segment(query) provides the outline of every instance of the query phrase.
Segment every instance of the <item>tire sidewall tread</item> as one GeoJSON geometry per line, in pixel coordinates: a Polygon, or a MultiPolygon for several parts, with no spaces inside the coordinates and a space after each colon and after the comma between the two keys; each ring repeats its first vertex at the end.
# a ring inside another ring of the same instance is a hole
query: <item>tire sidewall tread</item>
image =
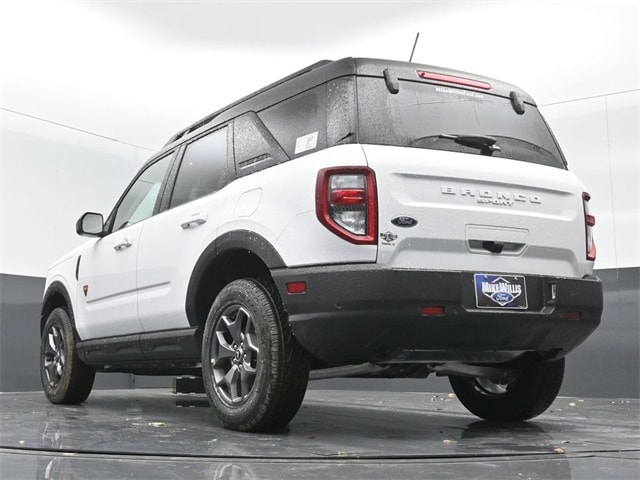
{"type": "Polygon", "coordinates": [[[214,412],[226,428],[242,431],[268,431],[280,428],[287,424],[298,410],[306,390],[309,369],[307,355],[297,344],[286,321],[286,316],[274,291],[267,285],[254,279],[240,279],[232,282],[222,289],[214,301],[205,325],[202,350],[203,379],[208,398],[214,412]],[[252,316],[258,336],[260,350],[255,382],[247,399],[240,405],[230,405],[217,394],[212,379],[212,368],[209,361],[211,344],[219,316],[231,305],[240,305],[247,309],[252,316]]]}
{"type": "Polygon", "coordinates": [[[49,314],[42,333],[40,351],[40,371],[41,381],[45,395],[53,404],[66,404],[73,405],[82,403],[87,399],[92,389],[95,377],[95,370],[81,361],[76,353],[76,337],[75,330],[68,313],[64,308],[58,307],[49,314]],[[54,325],[61,329],[65,350],[65,363],[61,379],[57,385],[53,387],[49,385],[44,367],[44,360],[45,344],[48,340],[48,332],[54,325]]]}
{"type": "Polygon", "coordinates": [[[504,394],[490,394],[481,392],[474,378],[457,376],[449,376],[450,383],[456,395],[462,404],[472,413],[483,419],[493,421],[525,421],[540,415],[552,404],[558,394],[563,381],[565,360],[562,358],[554,361],[534,363],[524,368],[509,386],[504,394]]]}

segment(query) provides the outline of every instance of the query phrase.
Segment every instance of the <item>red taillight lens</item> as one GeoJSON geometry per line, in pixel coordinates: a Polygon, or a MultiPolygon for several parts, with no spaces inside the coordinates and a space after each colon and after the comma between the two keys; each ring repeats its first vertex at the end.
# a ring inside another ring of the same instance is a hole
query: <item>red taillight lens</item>
{"type": "Polygon", "coordinates": [[[335,205],[364,205],[366,198],[366,192],[364,188],[359,189],[336,189],[331,191],[331,195],[330,202],[335,205]]]}
{"type": "Polygon", "coordinates": [[[591,261],[595,261],[596,257],[596,248],[593,237],[593,227],[595,226],[596,220],[594,216],[589,213],[588,203],[591,198],[589,193],[584,192],[582,196],[583,202],[585,225],[586,247],[586,258],[591,261]]]}
{"type": "Polygon", "coordinates": [[[321,223],[337,235],[355,244],[377,244],[377,194],[374,171],[366,167],[338,167],[321,170],[318,174],[316,189],[316,208],[317,216],[321,223]]]}

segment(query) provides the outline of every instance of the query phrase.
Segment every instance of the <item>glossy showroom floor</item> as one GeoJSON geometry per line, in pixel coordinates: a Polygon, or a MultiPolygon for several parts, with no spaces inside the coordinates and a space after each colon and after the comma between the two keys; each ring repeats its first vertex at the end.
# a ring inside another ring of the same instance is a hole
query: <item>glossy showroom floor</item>
{"type": "Polygon", "coordinates": [[[527,423],[500,425],[483,422],[466,412],[455,397],[439,394],[309,390],[302,407],[286,431],[275,434],[244,434],[222,430],[213,418],[204,395],[176,395],[164,389],[94,391],[86,403],[78,407],[51,406],[41,392],[0,394],[0,479],[198,478],[239,480],[260,478],[295,479],[348,479],[472,478],[557,479],[636,479],[640,477],[640,405],[639,400],[558,398],[547,413],[527,423]]]}

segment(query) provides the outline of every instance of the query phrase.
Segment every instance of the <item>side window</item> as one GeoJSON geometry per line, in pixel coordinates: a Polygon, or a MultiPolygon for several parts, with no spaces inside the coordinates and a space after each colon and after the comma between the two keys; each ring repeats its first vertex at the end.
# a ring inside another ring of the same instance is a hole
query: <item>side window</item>
{"type": "Polygon", "coordinates": [[[151,165],[143,172],[131,186],[123,198],[116,212],[113,227],[113,231],[119,230],[127,226],[144,220],[152,216],[164,177],[174,155],[170,154],[162,158],[151,165]]]}
{"type": "Polygon", "coordinates": [[[228,128],[226,127],[204,136],[187,145],[177,175],[171,200],[170,207],[174,207],[215,192],[222,188],[227,182],[229,175],[227,156],[227,142],[228,128]]]}
{"type": "Polygon", "coordinates": [[[290,158],[327,148],[327,110],[326,106],[327,98],[327,85],[323,84],[277,104],[262,111],[258,115],[275,138],[290,158]]]}

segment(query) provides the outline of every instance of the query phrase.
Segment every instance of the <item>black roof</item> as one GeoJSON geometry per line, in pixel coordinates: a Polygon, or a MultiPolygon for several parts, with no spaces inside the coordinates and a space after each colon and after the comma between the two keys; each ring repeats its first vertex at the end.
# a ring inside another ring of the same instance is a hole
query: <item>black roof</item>
{"type": "Polygon", "coordinates": [[[206,125],[217,125],[228,121],[248,111],[259,111],[293,95],[339,77],[353,75],[376,77],[382,77],[385,69],[389,69],[394,77],[403,80],[439,83],[456,88],[475,89],[470,86],[459,86],[435,80],[423,80],[417,76],[416,71],[421,70],[444,75],[450,75],[491,84],[490,90],[478,90],[484,92],[508,97],[513,90],[526,102],[535,106],[533,99],[525,92],[516,86],[494,79],[466,72],[428,65],[389,60],[347,57],[337,61],[323,60],[302,69],[240,99],[205,117],[173,135],[165,145],[165,147],[198,131],[206,125]]]}

